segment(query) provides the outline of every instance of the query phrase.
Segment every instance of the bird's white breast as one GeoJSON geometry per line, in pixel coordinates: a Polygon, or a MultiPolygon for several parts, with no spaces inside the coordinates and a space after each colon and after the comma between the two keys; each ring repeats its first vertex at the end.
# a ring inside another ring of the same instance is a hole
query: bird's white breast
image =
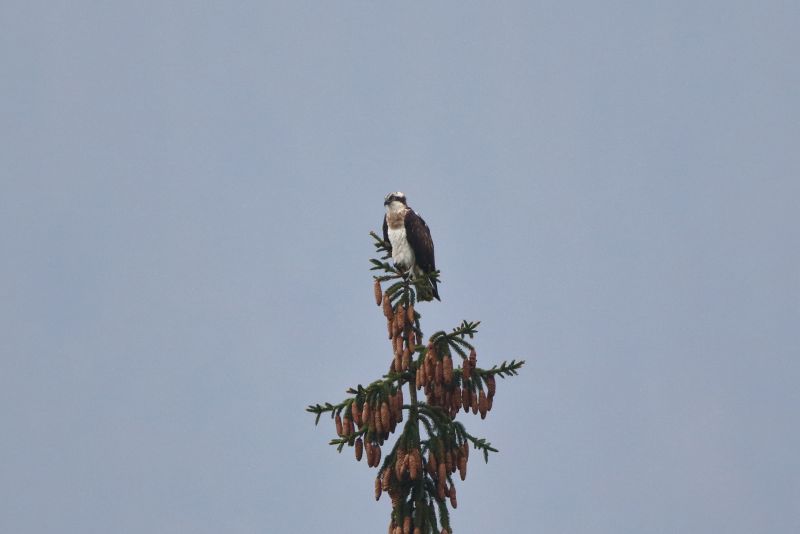
{"type": "Polygon", "coordinates": [[[397,229],[388,228],[388,232],[389,240],[392,246],[392,257],[395,263],[407,269],[413,266],[415,262],[415,257],[414,252],[407,240],[405,227],[401,227],[397,229]]]}

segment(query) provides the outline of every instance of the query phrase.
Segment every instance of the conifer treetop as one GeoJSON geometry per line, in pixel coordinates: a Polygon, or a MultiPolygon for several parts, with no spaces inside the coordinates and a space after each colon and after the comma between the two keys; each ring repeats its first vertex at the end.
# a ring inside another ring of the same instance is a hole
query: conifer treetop
{"type": "Polygon", "coordinates": [[[432,280],[439,282],[439,270],[411,277],[388,262],[388,247],[376,233],[370,231],[376,251],[380,257],[371,259],[371,270],[382,273],[373,276],[375,301],[387,319],[387,330],[392,349],[392,359],[387,373],[365,386],[359,384],[346,390],[347,397],[335,405],[328,402],[308,406],[306,410],[316,416],[316,425],[323,414],[329,414],[335,423],[336,437],[328,442],[340,452],[347,446],[353,448],[357,462],[365,456],[368,467],[378,468],[375,483],[375,497],[377,501],[385,491],[393,504],[389,525],[389,534],[452,534],[449,517],[458,504],[453,475],[458,472],[462,482],[466,477],[470,448],[480,451],[487,463],[490,453],[499,452],[486,439],[472,436],[457,418],[460,411],[485,418],[492,409],[496,391],[496,377],[504,378],[516,375],[525,362],[513,360],[486,369],[477,367],[477,352],[472,341],[478,331],[479,321],[464,321],[450,331],[437,331],[424,341],[419,312],[415,307],[419,290],[424,292],[432,280]],[[387,447],[387,442],[400,423],[404,423],[397,439],[387,447]],[[417,392],[424,392],[425,400],[418,399],[417,392]],[[383,446],[389,448],[382,462],[383,446]]]}

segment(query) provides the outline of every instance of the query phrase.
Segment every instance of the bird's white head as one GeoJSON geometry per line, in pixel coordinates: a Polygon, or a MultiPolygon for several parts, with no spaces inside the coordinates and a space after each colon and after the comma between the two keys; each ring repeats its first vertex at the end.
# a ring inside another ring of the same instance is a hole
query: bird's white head
{"type": "Polygon", "coordinates": [[[384,202],[387,212],[396,212],[403,209],[407,208],[406,198],[403,192],[393,192],[386,195],[384,202]]]}

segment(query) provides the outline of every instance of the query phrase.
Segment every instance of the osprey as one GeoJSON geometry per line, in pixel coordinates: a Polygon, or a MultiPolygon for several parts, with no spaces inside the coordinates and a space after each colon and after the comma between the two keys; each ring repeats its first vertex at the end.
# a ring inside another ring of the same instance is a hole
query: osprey
{"type": "MultiPolygon", "coordinates": [[[[395,264],[399,268],[408,272],[412,275],[423,273],[427,274],[436,270],[434,256],[434,247],[428,226],[420,216],[407,206],[405,195],[401,192],[394,192],[387,195],[384,202],[386,213],[383,223],[383,232],[384,240],[395,264]]],[[[439,300],[437,284],[435,280],[431,280],[432,296],[439,300]]],[[[421,295],[419,300],[431,300],[430,294],[425,299],[421,295]]]]}

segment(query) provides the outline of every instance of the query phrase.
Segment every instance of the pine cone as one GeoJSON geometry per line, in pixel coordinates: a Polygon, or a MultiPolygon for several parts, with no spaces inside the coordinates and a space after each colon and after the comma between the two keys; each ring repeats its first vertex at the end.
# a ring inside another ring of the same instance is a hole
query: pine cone
{"type": "Polygon", "coordinates": [[[464,359],[462,363],[463,377],[464,382],[469,380],[471,376],[471,372],[472,368],[469,359],[464,359]]]}
{"type": "Polygon", "coordinates": [[[387,292],[383,296],[382,304],[384,315],[390,323],[393,317],[393,312],[390,298],[387,292]]]}
{"type": "Polygon", "coordinates": [[[415,312],[413,304],[410,304],[407,309],[407,321],[409,324],[413,324],[415,319],[415,312]]]}
{"type": "Polygon", "coordinates": [[[447,472],[447,468],[445,463],[444,462],[440,462],[438,466],[438,482],[441,486],[446,480],[447,472]]]}
{"type": "Polygon", "coordinates": [[[395,475],[398,480],[403,480],[403,475],[405,470],[406,464],[406,456],[407,454],[405,450],[398,447],[395,460],[395,475]]]}
{"type": "Polygon", "coordinates": [[[404,519],[403,524],[403,534],[411,534],[411,517],[407,515],[404,519]]]}
{"type": "Polygon", "coordinates": [[[403,421],[403,400],[402,389],[398,388],[398,392],[395,396],[395,418],[398,423],[403,421]]]}
{"type": "Polygon", "coordinates": [[[362,425],[369,425],[371,416],[371,409],[369,403],[367,399],[365,399],[362,408],[361,421],[362,419],[362,425]]]}
{"type": "Polygon", "coordinates": [[[358,428],[362,427],[361,414],[361,409],[359,408],[356,400],[354,400],[351,405],[351,413],[353,420],[358,428]]]}
{"type": "Polygon", "coordinates": [[[417,480],[421,467],[421,458],[420,453],[418,448],[413,449],[409,458],[409,468],[410,478],[413,480],[417,480]]]}
{"type": "Polygon", "coordinates": [[[380,499],[382,491],[381,483],[380,479],[376,477],[375,482],[374,488],[375,500],[377,501],[380,499]]]}
{"type": "Polygon", "coordinates": [[[496,391],[496,382],[495,377],[492,373],[485,378],[487,386],[487,393],[490,398],[494,396],[496,391]]]}
{"type": "Polygon", "coordinates": [[[479,410],[481,415],[481,419],[485,419],[487,411],[487,399],[483,390],[484,389],[480,389],[479,394],[479,410]]]}
{"type": "Polygon", "coordinates": [[[453,366],[452,359],[449,355],[445,355],[442,361],[443,373],[444,382],[448,385],[452,383],[453,379],[453,366]]]}
{"type": "Polygon", "coordinates": [[[464,481],[466,477],[467,471],[467,458],[463,455],[459,457],[458,464],[458,469],[461,480],[464,481]]]}
{"type": "Polygon", "coordinates": [[[493,398],[495,397],[489,396],[487,399],[487,411],[491,411],[493,404],[493,398]]]}
{"type": "Polygon", "coordinates": [[[383,489],[388,491],[391,485],[392,468],[387,468],[383,470],[381,477],[381,485],[383,489]]]}
{"type": "Polygon", "coordinates": [[[408,348],[406,347],[403,351],[401,363],[401,369],[404,371],[408,370],[410,363],[411,359],[411,355],[408,348]]]}
{"type": "Polygon", "coordinates": [[[344,435],[343,432],[343,428],[341,416],[338,412],[335,416],[335,426],[337,435],[341,437],[344,435]]]}
{"type": "Polygon", "coordinates": [[[435,362],[435,357],[430,355],[430,352],[425,360],[425,371],[428,381],[435,381],[435,371],[436,367],[435,362]]]}
{"type": "Polygon", "coordinates": [[[394,317],[395,325],[396,329],[400,332],[402,332],[405,326],[406,313],[404,308],[402,306],[398,306],[394,317]]]}
{"type": "Polygon", "coordinates": [[[381,405],[381,409],[380,413],[382,426],[384,429],[388,429],[391,425],[391,420],[389,408],[388,404],[385,400],[381,405]]]}
{"type": "Polygon", "coordinates": [[[381,449],[379,445],[375,445],[373,448],[374,454],[374,465],[377,466],[380,464],[381,454],[381,449]]]}
{"type": "Polygon", "coordinates": [[[394,338],[398,337],[401,331],[398,328],[396,317],[393,315],[391,319],[389,320],[391,324],[391,328],[393,339],[393,349],[396,345],[394,344],[396,340],[394,338]]]}
{"type": "Polygon", "coordinates": [[[382,291],[380,281],[377,279],[375,279],[374,284],[374,295],[376,303],[377,306],[381,306],[382,302],[382,296],[383,298],[382,291]]]}
{"type": "Polygon", "coordinates": [[[399,305],[398,307],[398,311],[394,318],[393,323],[394,331],[396,336],[402,337],[403,332],[404,328],[404,324],[397,318],[400,316],[404,316],[404,312],[403,314],[402,309],[399,305]]]}
{"type": "Polygon", "coordinates": [[[373,446],[370,439],[366,439],[365,444],[365,450],[367,459],[367,463],[368,467],[373,467],[374,459],[374,455],[373,446]]]}
{"type": "Polygon", "coordinates": [[[469,359],[471,368],[475,368],[476,366],[477,356],[476,352],[474,348],[472,348],[470,352],[470,354],[469,359]]]}
{"type": "Polygon", "coordinates": [[[462,454],[468,461],[469,458],[469,446],[468,442],[465,441],[461,446],[462,454]]]}
{"type": "Polygon", "coordinates": [[[415,527],[413,533],[414,534],[422,534],[420,527],[415,527]]]}
{"type": "Polygon", "coordinates": [[[469,384],[464,384],[462,391],[461,389],[462,399],[462,406],[466,414],[469,410],[471,405],[471,391],[469,388],[469,384]]]}
{"type": "Polygon", "coordinates": [[[455,417],[461,407],[461,389],[457,388],[451,391],[451,409],[452,417],[455,417]]]}
{"type": "Polygon", "coordinates": [[[435,370],[435,382],[440,385],[443,381],[443,370],[441,361],[437,361],[436,363],[435,370]]]}
{"type": "Polygon", "coordinates": [[[349,436],[354,433],[354,427],[353,422],[351,417],[346,415],[343,419],[343,431],[345,432],[345,436],[349,436]]]}
{"type": "Polygon", "coordinates": [[[363,443],[361,438],[360,437],[356,439],[355,444],[355,457],[357,461],[361,461],[363,453],[363,443]]]}
{"type": "Polygon", "coordinates": [[[455,485],[451,483],[449,490],[449,492],[450,502],[453,509],[457,509],[457,504],[456,489],[455,485]]]}
{"type": "Polygon", "coordinates": [[[473,392],[471,392],[471,407],[473,415],[478,413],[479,405],[479,396],[477,395],[473,392]]]}
{"type": "Polygon", "coordinates": [[[415,346],[416,348],[416,335],[414,330],[413,329],[409,332],[407,342],[409,348],[413,353],[415,346]]]}

